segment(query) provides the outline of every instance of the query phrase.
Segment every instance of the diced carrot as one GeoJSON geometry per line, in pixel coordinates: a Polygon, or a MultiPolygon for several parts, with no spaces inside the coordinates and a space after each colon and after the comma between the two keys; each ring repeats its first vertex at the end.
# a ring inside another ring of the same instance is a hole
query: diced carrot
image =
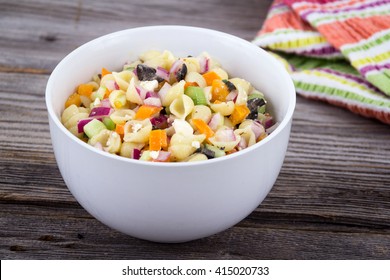
{"type": "Polygon", "coordinates": [[[221,78],[217,73],[213,71],[208,71],[210,72],[207,72],[202,75],[206,82],[207,86],[211,86],[214,80],[218,79],[221,80],[221,78]]]}
{"type": "Polygon", "coordinates": [[[163,149],[167,149],[168,147],[168,136],[167,138],[166,131],[164,130],[160,130],[162,131],[161,133],[162,135],[161,140],[162,138],[161,143],[162,150],[163,149]]]}
{"type": "Polygon", "coordinates": [[[115,131],[117,133],[122,136],[124,135],[124,124],[116,124],[115,131]]]}
{"type": "Polygon", "coordinates": [[[108,74],[111,74],[112,72],[103,67],[101,73],[102,77],[103,77],[108,74]]]}
{"type": "Polygon", "coordinates": [[[218,79],[214,79],[212,83],[212,87],[211,91],[212,95],[211,101],[213,102],[217,100],[224,102],[229,93],[229,90],[225,83],[222,80],[218,79]]]}
{"type": "Polygon", "coordinates": [[[65,108],[67,108],[72,105],[74,104],[75,105],[78,107],[81,105],[81,99],[79,94],[78,93],[74,93],[66,100],[65,104],[65,108]]]}
{"type": "Polygon", "coordinates": [[[184,86],[184,90],[185,89],[190,86],[197,86],[199,85],[195,82],[186,82],[184,86]]]}
{"type": "Polygon", "coordinates": [[[235,105],[233,113],[231,114],[229,118],[232,123],[234,126],[241,122],[248,116],[250,112],[249,108],[245,105],[235,105]]]}
{"type": "Polygon", "coordinates": [[[152,130],[149,137],[149,150],[154,151],[159,151],[162,149],[166,149],[168,145],[168,143],[167,136],[165,130],[152,130]]]}
{"type": "Polygon", "coordinates": [[[156,114],[162,110],[162,107],[153,106],[149,105],[141,105],[135,115],[135,119],[139,120],[143,120],[152,116],[156,114]]]}
{"type": "Polygon", "coordinates": [[[208,126],[206,122],[201,119],[192,119],[192,121],[196,128],[201,134],[205,134],[206,136],[206,138],[212,137],[214,135],[214,131],[208,126]]]}
{"type": "Polygon", "coordinates": [[[93,85],[89,84],[83,84],[79,85],[79,86],[77,91],[79,95],[81,95],[85,96],[90,97],[90,96],[92,93],[94,88],[93,85]]]}

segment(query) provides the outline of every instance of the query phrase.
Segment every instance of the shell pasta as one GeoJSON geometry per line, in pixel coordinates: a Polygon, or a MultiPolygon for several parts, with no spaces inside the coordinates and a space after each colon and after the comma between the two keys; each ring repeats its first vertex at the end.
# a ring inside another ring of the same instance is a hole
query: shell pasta
{"type": "Polygon", "coordinates": [[[266,138],[278,125],[267,110],[267,102],[263,93],[253,87],[251,83],[240,77],[231,77],[219,62],[205,52],[196,56],[176,57],[169,51],[151,50],[140,55],[137,60],[126,62],[121,70],[104,68],[84,84],[79,85],[66,101],[61,118],[62,124],[75,136],[102,151],[137,160],[160,162],[189,162],[207,160],[232,154],[251,146],[266,138]]]}

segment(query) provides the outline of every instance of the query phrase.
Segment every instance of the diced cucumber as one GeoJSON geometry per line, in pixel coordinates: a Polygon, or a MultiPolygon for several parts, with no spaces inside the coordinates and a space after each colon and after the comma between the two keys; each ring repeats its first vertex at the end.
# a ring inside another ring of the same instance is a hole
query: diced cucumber
{"type": "Polygon", "coordinates": [[[258,91],[254,90],[251,94],[248,95],[248,100],[256,98],[263,99],[264,99],[264,94],[258,91]]]}
{"type": "Polygon", "coordinates": [[[106,87],[101,86],[96,92],[95,97],[101,99],[99,100],[103,100],[106,92],[106,87]]]}
{"type": "Polygon", "coordinates": [[[139,160],[146,161],[151,161],[151,159],[152,159],[150,155],[150,151],[145,150],[144,152],[143,150],[141,157],[140,156],[139,160]]]}
{"type": "Polygon", "coordinates": [[[103,130],[106,129],[106,126],[100,121],[96,119],[94,119],[84,126],[84,133],[89,137],[87,138],[91,138],[99,133],[103,130]]]}
{"type": "Polygon", "coordinates": [[[259,113],[257,117],[258,120],[262,123],[264,123],[267,117],[263,114],[265,113],[259,113]]]}
{"type": "Polygon", "coordinates": [[[219,148],[209,144],[205,144],[205,148],[209,150],[214,152],[215,154],[215,158],[225,156],[226,154],[224,150],[219,149],[219,148]]]}
{"type": "Polygon", "coordinates": [[[263,105],[258,107],[257,112],[263,114],[266,112],[266,105],[265,104],[263,105]]]}
{"type": "Polygon", "coordinates": [[[184,93],[188,96],[193,100],[195,105],[207,105],[207,100],[204,93],[203,89],[199,87],[193,86],[189,86],[185,89],[184,93]]]}
{"type": "Polygon", "coordinates": [[[114,130],[116,125],[115,124],[110,117],[104,117],[103,120],[104,125],[105,125],[108,130],[114,130]]]}

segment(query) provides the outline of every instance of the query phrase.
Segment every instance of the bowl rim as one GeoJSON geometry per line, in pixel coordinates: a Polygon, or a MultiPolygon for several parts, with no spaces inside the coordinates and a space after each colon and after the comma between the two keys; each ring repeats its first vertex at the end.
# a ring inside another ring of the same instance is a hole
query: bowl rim
{"type": "Polygon", "coordinates": [[[112,159],[140,165],[153,166],[161,166],[171,168],[182,166],[189,166],[213,164],[221,161],[232,160],[237,157],[242,156],[267,143],[277,136],[289,123],[292,119],[296,104],[296,97],[294,84],[290,76],[284,67],[281,62],[261,48],[246,40],[231,34],[207,28],[191,26],[177,25],[153,25],[126,29],[110,33],[100,36],[85,43],[78,47],[68,54],[56,65],[49,78],[46,86],[45,95],[45,101],[49,117],[59,129],[73,141],[95,153],[112,159]],[[257,52],[261,53],[274,62],[275,66],[288,84],[288,86],[293,94],[289,94],[288,108],[282,120],[271,134],[261,141],[238,152],[210,160],[189,162],[156,162],[142,161],[129,158],[99,150],[86,143],[72,134],[71,132],[67,130],[56,115],[52,106],[53,78],[69,60],[70,61],[80,52],[87,48],[91,45],[130,32],[139,32],[151,30],[161,30],[159,29],[170,30],[181,30],[203,32],[229,38],[247,46],[257,52]]]}

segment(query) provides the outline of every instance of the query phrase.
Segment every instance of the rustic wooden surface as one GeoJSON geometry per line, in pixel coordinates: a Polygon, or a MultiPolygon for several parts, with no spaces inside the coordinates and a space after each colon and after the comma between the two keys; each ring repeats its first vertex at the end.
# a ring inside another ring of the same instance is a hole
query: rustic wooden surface
{"type": "Polygon", "coordinates": [[[275,186],[264,202],[250,216],[234,227],[211,237],[182,244],[160,244],[139,240],[111,230],[90,216],[75,200],[67,189],[59,173],[52,150],[44,98],[45,87],[49,75],[55,66],[67,53],[93,38],[111,32],[136,26],[162,24],[179,24],[206,27],[228,32],[246,39],[251,40],[264,20],[270,1],[253,0],[241,1],[226,0],[164,1],[96,1],[0,0],[0,233],[0,259],[390,259],[390,127],[375,121],[362,118],[339,108],[298,97],[289,147],[284,165],[275,186]]]}

